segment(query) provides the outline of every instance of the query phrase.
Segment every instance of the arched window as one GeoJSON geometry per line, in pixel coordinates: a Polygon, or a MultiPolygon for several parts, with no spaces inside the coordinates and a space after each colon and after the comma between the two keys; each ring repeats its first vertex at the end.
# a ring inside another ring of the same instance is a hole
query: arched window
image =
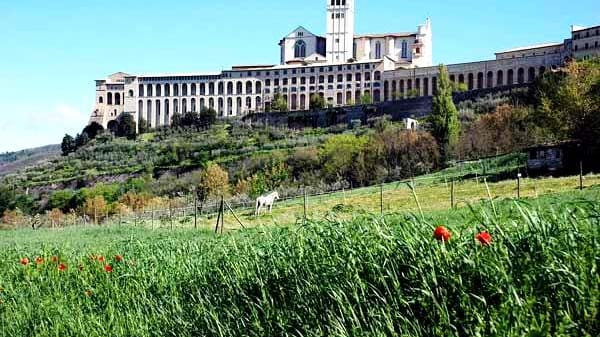
{"type": "Polygon", "coordinates": [[[299,40],[295,42],[294,51],[295,49],[294,56],[296,58],[305,58],[306,56],[306,44],[303,40],[299,40]]]}
{"type": "Polygon", "coordinates": [[[144,87],[141,83],[139,86],[139,96],[142,97],[144,96],[144,87]]]}
{"type": "Polygon", "coordinates": [[[429,96],[429,78],[424,78],[423,81],[423,95],[425,96],[429,96]]]}
{"type": "Polygon", "coordinates": [[[224,93],[224,86],[223,82],[219,82],[218,85],[218,95],[223,95],[224,93]]]}
{"type": "Polygon", "coordinates": [[[507,73],[507,85],[513,85],[514,83],[514,71],[513,69],[509,69],[507,73]]]}
{"type": "Polygon", "coordinates": [[[227,100],[227,115],[231,115],[232,114],[233,104],[233,100],[230,96],[227,100]]]}
{"type": "Polygon", "coordinates": [[[239,96],[236,100],[236,112],[238,115],[241,114],[242,106],[242,98],[240,97],[239,96]]]}
{"type": "Polygon", "coordinates": [[[197,99],[193,98],[191,100],[191,110],[192,112],[196,112],[196,100],[197,99]]]}
{"type": "Polygon", "coordinates": [[[253,86],[251,81],[247,81],[245,84],[246,94],[252,94],[252,92],[253,86]]]}
{"type": "Polygon", "coordinates": [[[133,90],[129,90],[128,95],[129,97],[133,97],[134,95],[134,94],[133,90]]]}
{"type": "Polygon", "coordinates": [[[156,125],[152,123],[152,102],[153,101],[149,100],[147,102],[147,112],[146,110],[147,118],[147,125],[151,127],[155,127],[156,125]]]}
{"type": "Polygon", "coordinates": [[[214,104],[214,98],[209,98],[209,108],[214,109],[215,105],[214,104]]]}
{"type": "Polygon", "coordinates": [[[173,95],[175,96],[179,96],[179,84],[174,84],[173,87],[173,95]]]}
{"type": "Polygon", "coordinates": [[[237,82],[236,85],[236,93],[237,95],[241,95],[243,91],[243,87],[242,82],[237,82]]]}
{"type": "Polygon", "coordinates": [[[402,41],[401,53],[401,57],[405,59],[408,58],[408,45],[407,41],[402,41]]]}
{"type": "Polygon", "coordinates": [[[297,96],[296,94],[292,94],[291,97],[291,110],[297,110],[297,96]]]}
{"type": "Polygon", "coordinates": [[[184,83],[182,86],[182,95],[184,96],[188,96],[188,85],[184,83]]]}
{"type": "Polygon", "coordinates": [[[497,72],[497,76],[496,81],[497,86],[503,86],[504,84],[504,74],[502,70],[498,70],[497,72]]]}
{"type": "Polygon", "coordinates": [[[377,59],[381,59],[381,42],[377,41],[375,44],[375,58],[377,59]]]}
{"type": "Polygon", "coordinates": [[[166,125],[170,125],[170,103],[168,99],[165,99],[164,104],[164,108],[165,112],[164,117],[165,119],[164,124],[166,125]]]}
{"type": "MultiPolygon", "coordinates": [[[[380,102],[381,100],[380,90],[379,89],[375,89],[373,92],[373,101],[376,102],[380,102]]],[[[339,93],[339,96],[341,96],[341,93],[339,93]]]]}
{"type": "Polygon", "coordinates": [[[257,111],[261,111],[262,109],[262,101],[260,96],[257,96],[255,100],[255,110],[257,111]]]}
{"type": "Polygon", "coordinates": [[[99,103],[102,104],[103,104],[104,100],[102,96],[100,96],[99,99],[99,103]]]}
{"type": "Polygon", "coordinates": [[[517,78],[518,84],[523,84],[525,81],[525,72],[523,68],[519,68],[518,71],[517,78]]]}
{"type": "Polygon", "coordinates": [[[138,103],[138,121],[142,119],[143,118],[144,102],[141,100],[139,100],[138,103]]]}
{"type": "Polygon", "coordinates": [[[161,108],[160,100],[157,100],[155,104],[156,108],[155,115],[156,113],[156,116],[155,123],[157,127],[162,124],[161,117],[161,111],[160,106],[161,108]]]}
{"type": "Polygon", "coordinates": [[[480,71],[477,75],[477,89],[483,89],[484,83],[484,74],[481,72],[480,71]]]}
{"type": "Polygon", "coordinates": [[[257,94],[261,94],[262,92],[262,85],[260,81],[257,81],[255,85],[255,93],[257,94]]]}
{"type": "Polygon", "coordinates": [[[173,112],[175,113],[179,113],[179,104],[178,99],[174,99],[173,104],[173,112]]]}
{"type": "Polygon", "coordinates": [[[487,80],[486,87],[488,88],[492,88],[493,86],[493,73],[492,71],[488,71],[487,76],[487,80]]]}
{"type": "Polygon", "coordinates": [[[182,99],[182,114],[184,114],[188,111],[187,108],[187,101],[184,97],[184,99],[182,99]]]}
{"type": "Polygon", "coordinates": [[[227,94],[229,95],[233,95],[233,84],[232,82],[228,82],[227,85],[227,94]]]}
{"type": "Polygon", "coordinates": [[[212,83],[209,83],[209,95],[214,95],[215,93],[215,87],[214,83],[210,82],[212,83]]]}
{"type": "Polygon", "coordinates": [[[205,107],[205,100],[204,98],[200,98],[200,102],[199,100],[200,106],[200,110],[204,109],[205,107]]]}
{"type": "Polygon", "coordinates": [[[109,92],[107,95],[107,103],[108,105],[112,105],[113,103],[113,97],[112,93],[109,92]]]}
{"type": "Polygon", "coordinates": [[[168,97],[171,95],[170,84],[165,84],[164,90],[165,92],[165,96],[168,97]]]}
{"type": "Polygon", "coordinates": [[[150,84],[147,85],[147,90],[146,94],[149,98],[150,97],[153,95],[153,86],[150,84]]]}
{"type": "Polygon", "coordinates": [[[204,96],[205,94],[206,96],[206,87],[205,83],[201,83],[200,86],[200,95],[204,96]]]}
{"type": "Polygon", "coordinates": [[[115,105],[121,105],[121,97],[120,93],[115,93],[115,105]]]}
{"type": "Polygon", "coordinates": [[[191,96],[196,96],[197,87],[195,83],[191,84],[191,96]]]}
{"type": "Polygon", "coordinates": [[[530,67],[528,70],[528,82],[533,82],[535,79],[535,69],[534,67],[530,67]]]}
{"type": "Polygon", "coordinates": [[[374,80],[376,81],[380,81],[381,79],[381,73],[378,71],[377,70],[374,74],[374,80]]]}
{"type": "Polygon", "coordinates": [[[252,101],[251,97],[247,97],[246,100],[246,109],[251,110],[252,106],[250,105],[252,105],[252,101]]]}
{"type": "Polygon", "coordinates": [[[156,96],[160,97],[162,93],[161,91],[162,88],[160,84],[157,84],[156,87],[156,96]]]}
{"type": "MultiPolygon", "coordinates": [[[[225,112],[224,111],[224,99],[220,97],[218,100],[218,107],[217,107],[219,115],[222,116],[223,116],[225,112]]],[[[213,102],[212,102],[213,104],[215,103],[213,102]]],[[[213,107],[214,109],[214,106],[213,107]]]]}
{"type": "Polygon", "coordinates": [[[469,73],[468,76],[468,90],[473,90],[474,88],[474,75],[471,73],[469,73]]]}
{"type": "Polygon", "coordinates": [[[389,83],[390,82],[386,81],[384,83],[384,101],[389,101],[389,83]]]}

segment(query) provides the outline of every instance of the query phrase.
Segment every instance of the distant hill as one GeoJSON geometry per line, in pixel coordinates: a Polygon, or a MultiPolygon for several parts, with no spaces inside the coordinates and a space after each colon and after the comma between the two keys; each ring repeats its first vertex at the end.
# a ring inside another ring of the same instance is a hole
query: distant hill
{"type": "Polygon", "coordinates": [[[45,162],[61,155],[61,147],[57,144],[53,144],[40,147],[13,152],[9,152],[0,154],[0,177],[14,172],[20,169],[31,166],[41,162],[45,162]]]}

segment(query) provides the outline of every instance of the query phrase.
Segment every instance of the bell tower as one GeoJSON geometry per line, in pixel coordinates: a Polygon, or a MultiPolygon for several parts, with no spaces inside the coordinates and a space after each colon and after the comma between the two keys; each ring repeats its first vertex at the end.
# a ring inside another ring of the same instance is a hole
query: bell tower
{"type": "Polygon", "coordinates": [[[327,13],[326,54],[328,62],[333,63],[340,63],[345,62],[353,56],[354,38],[354,0],[326,0],[327,4],[327,13]]]}

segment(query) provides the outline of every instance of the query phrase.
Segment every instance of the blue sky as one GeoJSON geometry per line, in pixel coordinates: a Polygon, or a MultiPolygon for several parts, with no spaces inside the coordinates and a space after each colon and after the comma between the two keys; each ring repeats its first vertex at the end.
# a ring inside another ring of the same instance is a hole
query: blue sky
{"type": "MultiPolygon", "coordinates": [[[[133,73],[154,73],[227,70],[231,65],[277,63],[279,58],[278,40],[299,25],[323,35],[325,26],[325,0],[287,1],[263,0],[259,1],[241,0],[217,1],[196,0],[152,1],[19,0],[0,2],[0,152],[9,151],[59,142],[64,134],[79,132],[87,121],[94,104],[94,81],[117,71],[133,73]]],[[[424,1],[356,0],[356,33],[411,31],[428,17],[432,20],[435,63],[454,63],[492,58],[495,51],[543,42],[559,42],[568,37],[571,23],[587,26],[600,24],[600,0],[567,1],[563,0],[510,0],[498,1],[464,0],[453,1],[441,0],[424,1]]]]}

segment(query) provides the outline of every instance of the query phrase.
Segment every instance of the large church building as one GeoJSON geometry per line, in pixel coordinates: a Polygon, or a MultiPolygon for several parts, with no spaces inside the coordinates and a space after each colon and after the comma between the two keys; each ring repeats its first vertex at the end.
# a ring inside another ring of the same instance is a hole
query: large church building
{"type": "MultiPolygon", "coordinates": [[[[320,36],[300,26],[280,40],[280,65],[233,66],[231,70],[209,73],[172,74],[162,75],[135,75],[119,72],[96,82],[96,102],[90,121],[108,127],[124,112],[130,113],[138,122],[143,119],[152,127],[168,126],[173,114],[200,110],[205,107],[215,109],[221,118],[264,112],[278,93],[285,99],[291,111],[308,110],[311,95],[320,94],[330,106],[352,105],[367,94],[376,103],[434,94],[437,86],[438,67],[432,64],[432,25],[429,18],[414,31],[376,34],[354,34],[355,12],[354,0],[326,0],[326,35],[320,36]]],[[[493,60],[448,65],[451,81],[462,83],[470,90],[484,89],[530,83],[545,71],[561,65],[569,58],[600,57],[600,26],[588,28],[573,25],[570,37],[562,42],[543,44],[498,52],[493,60]]]]}

